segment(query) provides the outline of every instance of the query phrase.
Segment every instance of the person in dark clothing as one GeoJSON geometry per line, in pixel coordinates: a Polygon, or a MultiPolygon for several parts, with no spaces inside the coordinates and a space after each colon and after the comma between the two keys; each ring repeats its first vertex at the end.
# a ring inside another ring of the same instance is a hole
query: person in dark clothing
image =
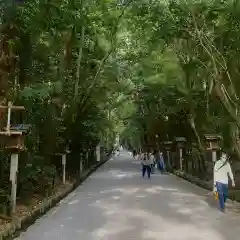
{"type": "Polygon", "coordinates": [[[136,158],[137,152],[134,148],[133,152],[133,156],[135,160],[136,158]]]}
{"type": "Polygon", "coordinates": [[[148,178],[149,180],[150,178],[151,170],[151,166],[149,165],[151,165],[149,160],[147,154],[144,154],[142,161],[142,177],[144,178],[146,172],[147,172],[148,178]]]}
{"type": "Polygon", "coordinates": [[[153,175],[154,172],[155,160],[154,156],[152,152],[150,152],[149,151],[148,156],[150,163],[151,172],[153,175]]]}
{"type": "Polygon", "coordinates": [[[165,168],[164,157],[162,152],[160,152],[159,166],[161,173],[164,173],[165,172],[165,168]]]}

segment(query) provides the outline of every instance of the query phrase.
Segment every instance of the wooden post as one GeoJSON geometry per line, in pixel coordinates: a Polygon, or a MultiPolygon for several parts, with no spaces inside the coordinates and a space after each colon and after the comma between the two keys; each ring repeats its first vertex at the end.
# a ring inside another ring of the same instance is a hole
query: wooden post
{"type": "Polygon", "coordinates": [[[80,170],[80,176],[81,174],[83,169],[82,160],[82,154],[80,154],[80,168],[79,166],[80,170]]]}
{"type": "Polygon", "coordinates": [[[13,215],[16,211],[16,201],[17,185],[17,180],[18,164],[18,154],[11,154],[11,158],[10,175],[10,180],[12,184],[11,192],[12,206],[12,213],[13,215]]]}
{"type": "Polygon", "coordinates": [[[168,162],[168,167],[171,168],[170,156],[170,152],[171,151],[167,150],[167,154],[168,162]]]}
{"type": "Polygon", "coordinates": [[[182,148],[179,149],[180,155],[180,169],[182,172],[183,168],[183,152],[182,148]]]}
{"type": "Polygon", "coordinates": [[[89,155],[89,152],[87,150],[86,157],[86,163],[87,169],[89,167],[89,163],[88,159],[89,155]]]}
{"type": "Polygon", "coordinates": [[[168,168],[171,168],[171,165],[170,152],[172,144],[172,142],[170,141],[164,141],[164,143],[163,143],[165,147],[167,155],[167,160],[168,168]]]}
{"type": "Polygon", "coordinates": [[[186,138],[184,137],[176,137],[175,141],[176,141],[178,149],[179,149],[179,156],[180,160],[179,158],[180,162],[179,160],[180,166],[180,170],[183,170],[183,159],[184,161],[183,156],[183,149],[185,148],[186,138]]]}
{"type": "Polygon", "coordinates": [[[213,150],[212,153],[212,160],[214,164],[217,160],[217,154],[216,150],[213,150]]]}
{"type": "Polygon", "coordinates": [[[100,144],[98,144],[96,148],[96,152],[97,162],[100,162],[101,159],[99,158],[101,158],[100,153],[100,144]]]}
{"type": "Polygon", "coordinates": [[[66,182],[66,154],[63,154],[62,157],[62,162],[63,172],[62,181],[64,185],[66,182]]]}
{"type": "Polygon", "coordinates": [[[11,122],[11,113],[12,103],[10,102],[8,102],[8,110],[7,125],[7,129],[6,130],[9,134],[10,130],[10,128],[11,124],[10,126],[11,122]]]}

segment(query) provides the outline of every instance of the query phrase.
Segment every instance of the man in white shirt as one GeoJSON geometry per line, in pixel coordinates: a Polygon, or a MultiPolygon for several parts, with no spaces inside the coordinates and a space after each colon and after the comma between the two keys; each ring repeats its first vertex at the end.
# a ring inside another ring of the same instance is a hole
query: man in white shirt
{"type": "Polygon", "coordinates": [[[227,157],[226,153],[222,153],[220,160],[216,161],[215,165],[214,166],[214,187],[213,191],[216,192],[217,190],[218,194],[221,212],[225,210],[225,203],[227,199],[228,195],[228,181],[230,176],[230,178],[232,183],[232,187],[235,187],[235,183],[231,167],[228,161],[228,157],[227,157]]]}
{"type": "Polygon", "coordinates": [[[149,153],[149,158],[151,170],[152,175],[154,172],[154,161],[155,161],[153,153],[149,153]]]}

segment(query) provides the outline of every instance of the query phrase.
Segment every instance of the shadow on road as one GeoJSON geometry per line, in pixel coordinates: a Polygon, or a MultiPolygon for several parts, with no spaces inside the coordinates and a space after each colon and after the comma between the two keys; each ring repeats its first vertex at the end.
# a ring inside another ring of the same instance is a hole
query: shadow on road
{"type": "Polygon", "coordinates": [[[238,240],[240,235],[240,219],[237,214],[229,213],[223,214],[216,209],[216,203],[208,192],[183,180],[171,175],[163,175],[157,174],[153,175],[151,180],[141,178],[140,171],[140,164],[125,154],[111,161],[102,167],[93,175],[67,199],[61,203],[58,207],[45,217],[37,224],[30,228],[26,234],[21,240],[31,240],[34,235],[34,240],[56,239],[61,240],[66,239],[77,240],[81,239],[88,240],[132,240],[136,239],[157,240],[238,240]]]}

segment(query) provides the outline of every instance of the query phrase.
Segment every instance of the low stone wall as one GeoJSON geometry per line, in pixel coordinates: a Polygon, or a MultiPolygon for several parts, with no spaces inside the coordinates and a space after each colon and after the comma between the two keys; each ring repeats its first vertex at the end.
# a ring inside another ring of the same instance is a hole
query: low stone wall
{"type": "MultiPolygon", "coordinates": [[[[205,181],[197,177],[191,175],[182,171],[178,170],[174,171],[172,173],[179,177],[180,177],[198,186],[207,190],[212,191],[213,189],[213,185],[212,181],[205,181]]],[[[229,189],[229,199],[233,201],[234,202],[240,202],[240,190],[229,189]]]]}
{"type": "Polygon", "coordinates": [[[198,186],[208,190],[212,191],[213,187],[213,185],[211,181],[208,182],[201,179],[197,177],[191,175],[179,170],[174,171],[172,172],[177,176],[182,178],[192,183],[193,183],[198,186]]]}
{"type": "Polygon", "coordinates": [[[96,164],[89,169],[83,172],[81,176],[78,180],[71,184],[67,186],[59,193],[57,195],[51,196],[47,198],[33,210],[32,211],[28,216],[25,216],[21,218],[17,217],[13,217],[12,221],[6,225],[6,228],[2,231],[0,233],[0,240],[5,240],[10,238],[14,236],[17,232],[27,228],[29,226],[38,218],[48,211],[49,209],[53,207],[59,202],[74,190],[90,175],[95,171],[102,165],[108,161],[108,159],[106,160],[96,164]]]}

